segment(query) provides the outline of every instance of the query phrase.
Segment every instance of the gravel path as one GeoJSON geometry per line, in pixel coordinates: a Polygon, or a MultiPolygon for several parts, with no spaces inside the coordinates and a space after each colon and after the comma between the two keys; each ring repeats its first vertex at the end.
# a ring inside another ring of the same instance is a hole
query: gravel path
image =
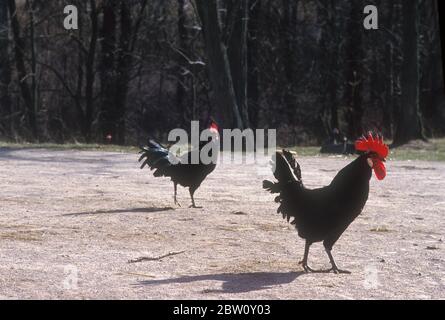
{"type": "MultiPolygon", "coordinates": [[[[180,209],[173,204],[173,185],[168,179],[153,178],[148,170],[139,170],[136,154],[71,151],[54,151],[39,149],[18,150],[0,149],[0,298],[11,299],[182,299],[346,299],[445,298],[445,209],[445,163],[410,161],[387,161],[388,176],[382,183],[372,178],[370,197],[363,212],[343,235],[334,247],[333,253],[340,268],[351,270],[351,275],[319,274],[304,274],[298,264],[303,252],[304,243],[276,211],[272,196],[261,189],[261,182],[265,176],[271,176],[265,166],[220,164],[196,192],[195,199],[202,209],[189,209],[190,200],[187,189],[179,188],[180,209]]],[[[306,157],[299,159],[307,187],[316,187],[328,184],[336,172],[352,160],[342,157],[306,157]]],[[[311,248],[310,265],[315,268],[328,268],[329,262],[320,243],[311,248]]]]}

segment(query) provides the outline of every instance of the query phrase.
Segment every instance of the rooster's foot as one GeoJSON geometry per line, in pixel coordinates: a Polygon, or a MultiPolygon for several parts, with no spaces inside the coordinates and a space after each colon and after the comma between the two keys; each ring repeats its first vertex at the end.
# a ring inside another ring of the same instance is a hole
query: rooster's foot
{"type": "Polygon", "coordinates": [[[351,274],[351,272],[347,270],[343,270],[336,268],[338,267],[334,267],[330,269],[329,268],[328,272],[332,271],[336,274],[351,274]]]}
{"type": "Polygon", "coordinates": [[[309,267],[306,262],[302,261],[300,261],[299,264],[302,265],[303,268],[306,273],[310,272],[313,273],[328,273],[333,272],[336,274],[351,274],[351,272],[347,270],[343,270],[339,269],[336,267],[332,267],[329,269],[319,270],[315,270],[309,267]]]}
{"type": "Polygon", "coordinates": [[[202,206],[197,206],[192,204],[192,205],[189,206],[189,208],[202,208],[202,206]]]}
{"type": "Polygon", "coordinates": [[[306,262],[302,260],[302,261],[299,262],[299,265],[302,265],[303,268],[306,273],[311,272],[315,272],[317,271],[313,269],[311,268],[310,268],[306,262]]]}
{"type": "Polygon", "coordinates": [[[316,272],[318,271],[311,268],[307,265],[303,265],[303,268],[306,273],[310,272],[314,273],[318,273],[316,272]]]}

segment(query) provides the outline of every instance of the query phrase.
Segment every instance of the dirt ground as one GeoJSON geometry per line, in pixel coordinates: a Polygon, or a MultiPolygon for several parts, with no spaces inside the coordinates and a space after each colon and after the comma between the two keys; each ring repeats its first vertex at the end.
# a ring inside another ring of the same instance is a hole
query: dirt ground
{"type": "MultiPolygon", "coordinates": [[[[189,209],[190,200],[187,189],[179,188],[180,208],[173,205],[173,185],[168,179],[152,177],[149,170],[140,170],[136,154],[30,149],[0,149],[0,298],[7,299],[300,299],[445,299],[445,215],[445,162],[387,161],[387,178],[381,182],[372,177],[370,196],[364,211],[347,230],[334,247],[333,254],[339,266],[352,274],[304,274],[298,263],[302,256],[304,244],[292,227],[277,214],[273,196],[262,190],[260,181],[272,175],[266,165],[220,164],[196,192],[196,203],[204,208],[189,209]]],[[[316,187],[328,184],[336,172],[352,160],[344,157],[301,157],[300,162],[307,187],[316,187]]],[[[311,248],[309,263],[313,268],[328,268],[330,263],[320,243],[311,248]]]]}

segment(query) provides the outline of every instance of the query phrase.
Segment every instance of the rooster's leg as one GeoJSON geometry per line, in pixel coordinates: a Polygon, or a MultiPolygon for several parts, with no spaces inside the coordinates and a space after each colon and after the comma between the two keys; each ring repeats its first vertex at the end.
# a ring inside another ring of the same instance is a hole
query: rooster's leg
{"type": "Polygon", "coordinates": [[[194,191],[195,193],[196,189],[190,187],[189,190],[192,202],[192,206],[191,204],[190,208],[200,208],[195,205],[194,196],[194,191]]]}
{"type": "Polygon", "coordinates": [[[189,190],[190,194],[190,198],[192,198],[192,205],[188,208],[203,208],[201,207],[197,207],[195,204],[195,199],[193,197],[194,193],[195,195],[196,188],[194,188],[190,187],[189,190]]]}
{"type": "Polygon", "coordinates": [[[330,260],[330,262],[332,266],[333,267],[329,270],[327,271],[332,271],[335,273],[341,273],[350,274],[351,272],[346,270],[342,270],[338,268],[331,253],[331,249],[333,249],[325,244],[324,246],[327,254],[330,260]]]}
{"type": "Polygon", "coordinates": [[[308,258],[309,250],[310,246],[312,243],[306,240],[305,244],[305,248],[303,260],[299,262],[300,265],[301,263],[305,272],[314,272],[314,270],[309,267],[307,261],[308,263],[308,258]]]}
{"type": "Polygon", "coordinates": [[[176,206],[177,204],[180,208],[181,206],[177,200],[177,183],[174,183],[174,202],[176,206]]]}

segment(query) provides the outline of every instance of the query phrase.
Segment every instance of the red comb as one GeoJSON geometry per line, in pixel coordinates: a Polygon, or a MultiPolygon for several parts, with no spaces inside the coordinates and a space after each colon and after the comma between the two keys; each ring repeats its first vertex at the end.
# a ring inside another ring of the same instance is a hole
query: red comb
{"type": "Polygon", "coordinates": [[[381,158],[385,158],[388,156],[389,150],[388,146],[383,142],[383,136],[381,136],[377,135],[375,138],[371,132],[369,132],[367,137],[362,136],[362,137],[355,142],[355,149],[358,151],[362,151],[367,152],[369,151],[377,153],[381,158]]]}
{"type": "Polygon", "coordinates": [[[219,131],[219,129],[218,125],[214,122],[212,121],[211,125],[210,125],[209,129],[219,131]]]}

